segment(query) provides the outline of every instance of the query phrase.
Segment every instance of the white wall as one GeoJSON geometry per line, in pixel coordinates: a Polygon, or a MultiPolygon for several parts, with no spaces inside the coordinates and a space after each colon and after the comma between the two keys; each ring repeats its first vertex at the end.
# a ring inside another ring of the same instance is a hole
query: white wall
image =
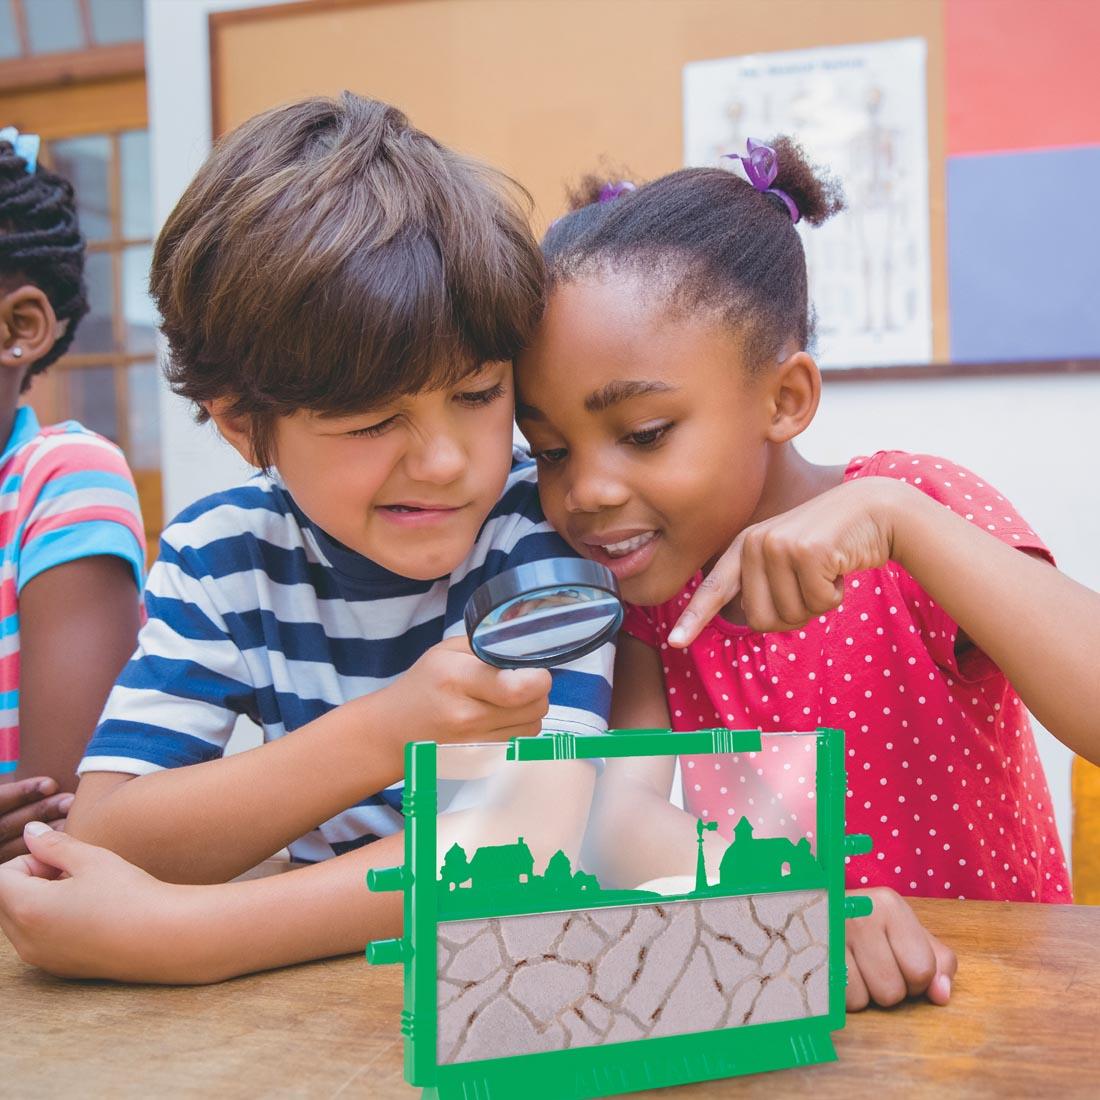
{"type": "MultiPolygon", "coordinates": [[[[145,35],[154,220],[159,229],[209,151],[211,142],[208,15],[215,11],[258,6],[287,0],[145,0],[145,35]]],[[[164,506],[166,519],[202,496],[240,481],[250,469],[210,426],[196,426],[188,403],[177,398],[162,384],[160,404],[164,506]]]]}
{"type": "MultiPolygon", "coordinates": [[[[804,437],[804,451],[813,460],[839,464],[858,454],[893,448],[942,454],[977,470],[1011,500],[1052,548],[1064,571],[1091,587],[1100,589],[1100,492],[1093,481],[1100,468],[1100,432],[1095,425],[1100,406],[1100,374],[832,384],[828,385],[819,418],[804,437]]],[[[146,0],[146,40],[155,218],[161,225],[210,147],[209,60],[206,19],[211,11],[252,6],[271,0],[146,0]]],[[[248,468],[211,428],[196,428],[186,404],[164,389],[161,402],[165,511],[170,516],[199,496],[239,481],[248,468]]],[[[1058,824],[1067,847],[1070,833],[1069,752],[1044,731],[1038,730],[1039,746],[1052,790],[1058,824]]]]}
{"type": "MultiPolygon", "coordinates": [[[[159,230],[209,151],[212,143],[210,89],[208,20],[210,12],[288,0],[145,0],[145,38],[154,223],[159,230]]],[[[210,425],[196,425],[189,403],[171,393],[162,378],[159,402],[164,511],[166,520],[197,499],[243,480],[252,470],[210,425]]],[[[242,716],[227,746],[228,753],[244,751],[262,743],[262,731],[242,716]]],[[[164,355],[164,340],[158,338],[160,354],[164,355]]]]}

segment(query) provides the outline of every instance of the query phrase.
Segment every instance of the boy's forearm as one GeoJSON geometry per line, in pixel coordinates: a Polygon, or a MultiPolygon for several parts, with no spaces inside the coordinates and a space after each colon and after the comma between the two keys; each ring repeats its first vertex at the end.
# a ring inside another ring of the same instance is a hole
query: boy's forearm
{"type": "Polygon", "coordinates": [[[1072,750],[1100,763],[1100,737],[1095,718],[1100,706],[1100,596],[1039,559],[1008,546],[922,494],[916,492],[896,520],[895,557],[984,653],[1000,668],[1041,723],[1072,750]]]}
{"type": "Polygon", "coordinates": [[[179,883],[227,882],[365,797],[399,780],[403,771],[400,741],[389,732],[398,726],[392,700],[382,691],[338,708],[282,738],[249,751],[205,763],[157,772],[121,783],[94,800],[78,794],[69,816],[69,831],[82,840],[108,847],[162,880],[179,883]]]}
{"type": "MultiPolygon", "coordinates": [[[[362,951],[368,941],[402,935],[402,895],[398,893],[373,894],[365,885],[366,871],[372,867],[395,866],[404,863],[404,834],[400,832],[323,863],[260,879],[206,886],[181,887],[171,916],[173,936],[183,937],[184,946],[173,959],[157,962],[171,969],[148,980],[193,984],[204,983],[305,961],[362,951]]],[[[512,841],[518,827],[533,850],[539,851],[539,866],[556,848],[569,846],[584,818],[570,810],[560,789],[556,816],[536,810],[525,817],[525,825],[513,825],[514,798],[534,796],[534,768],[514,772],[514,792],[500,792],[483,807],[439,815],[437,851],[444,852],[457,841],[471,853],[481,845],[512,841]]],[[[567,766],[559,778],[584,786],[590,779],[567,766]]],[[[555,790],[554,776],[539,775],[540,786],[555,790]]]]}
{"type": "Polygon", "coordinates": [[[397,834],[319,864],[260,879],[209,886],[182,887],[166,922],[175,943],[170,957],[164,954],[152,962],[143,980],[174,984],[202,984],[315,959],[361,952],[369,940],[402,935],[402,894],[370,892],[364,882],[368,868],[400,864],[403,859],[403,834],[397,834]]]}

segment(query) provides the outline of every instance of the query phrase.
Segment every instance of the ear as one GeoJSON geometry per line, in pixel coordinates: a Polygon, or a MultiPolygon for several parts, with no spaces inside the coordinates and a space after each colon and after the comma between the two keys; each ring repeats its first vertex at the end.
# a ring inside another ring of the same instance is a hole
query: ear
{"type": "Polygon", "coordinates": [[[0,297],[0,367],[24,370],[46,356],[53,347],[60,333],[57,318],[49,299],[40,288],[26,283],[0,297]]]}
{"type": "Polygon", "coordinates": [[[251,423],[246,416],[230,412],[235,399],[229,397],[220,397],[201,403],[223,438],[234,448],[247,463],[257,467],[261,465],[256,458],[252,442],[251,423]]]}
{"type": "Polygon", "coordinates": [[[768,439],[775,443],[786,443],[802,433],[813,420],[820,402],[821,386],[820,372],[812,356],[804,351],[796,351],[778,364],[770,378],[771,419],[768,428],[768,439]]]}

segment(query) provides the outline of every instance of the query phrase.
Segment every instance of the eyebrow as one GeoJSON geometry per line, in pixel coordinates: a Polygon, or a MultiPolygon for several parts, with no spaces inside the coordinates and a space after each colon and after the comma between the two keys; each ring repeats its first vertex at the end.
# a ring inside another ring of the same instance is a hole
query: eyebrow
{"type": "Polygon", "coordinates": [[[678,388],[663,382],[635,380],[631,381],[617,380],[609,383],[600,389],[590,394],[585,398],[584,405],[586,410],[593,413],[603,411],[616,404],[635,398],[655,393],[665,393],[673,391],[678,388]]]}
{"type": "Polygon", "coordinates": [[[536,407],[526,404],[517,398],[515,405],[515,411],[514,413],[516,421],[524,419],[545,421],[546,418],[544,413],[536,407]]]}
{"type": "MultiPolygon", "coordinates": [[[[592,413],[601,412],[614,405],[631,399],[655,393],[666,393],[676,391],[677,387],[659,381],[625,380],[616,380],[589,394],[584,401],[585,410],[592,413]]],[[[517,399],[515,410],[516,419],[546,420],[545,414],[537,408],[517,399]]]]}
{"type": "MultiPolygon", "coordinates": [[[[417,392],[410,393],[395,393],[387,396],[372,405],[366,405],[355,408],[340,407],[329,410],[315,410],[316,417],[321,420],[345,420],[379,415],[383,412],[393,414],[412,397],[417,396],[417,392]]],[[[468,383],[488,383],[494,366],[503,361],[487,360],[482,366],[454,382],[453,386],[468,383]]]]}

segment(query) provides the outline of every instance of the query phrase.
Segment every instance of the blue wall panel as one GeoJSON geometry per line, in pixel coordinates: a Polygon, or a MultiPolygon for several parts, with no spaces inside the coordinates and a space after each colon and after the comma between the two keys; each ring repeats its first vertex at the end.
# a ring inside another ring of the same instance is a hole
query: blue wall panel
{"type": "Polygon", "coordinates": [[[1030,152],[951,157],[947,165],[947,209],[951,359],[955,361],[1100,357],[1100,146],[1030,152]]]}

